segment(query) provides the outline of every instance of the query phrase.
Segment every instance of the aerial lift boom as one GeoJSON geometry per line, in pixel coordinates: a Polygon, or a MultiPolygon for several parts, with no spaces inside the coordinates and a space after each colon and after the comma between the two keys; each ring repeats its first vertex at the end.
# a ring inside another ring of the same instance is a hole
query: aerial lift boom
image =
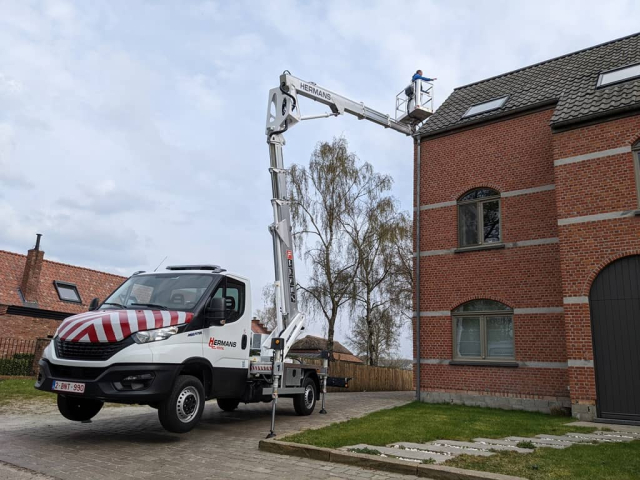
{"type": "MultiPolygon", "coordinates": [[[[290,207],[287,197],[287,173],[283,160],[284,132],[301,121],[340,115],[346,113],[407,135],[414,133],[418,125],[431,114],[432,86],[423,88],[421,79],[414,82],[413,87],[415,94],[413,98],[405,98],[404,90],[396,97],[396,114],[394,118],[307,81],[302,80],[285,71],[280,77],[280,86],[270,90],[266,126],[267,142],[269,146],[272,189],[272,202],[274,221],[270,228],[272,234],[275,272],[275,287],[277,323],[273,333],[262,342],[262,357],[272,356],[273,361],[272,415],[270,437],[275,435],[275,413],[278,395],[278,389],[284,360],[291,347],[304,327],[304,314],[299,311],[297,300],[290,207]],[[301,116],[298,100],[299,96],[311,99],[329,107],[332,112],[305,117],[301,116]]],[[[320,413],[325,413],[326,375],[322,378],[322,408],[320,413]]]]}

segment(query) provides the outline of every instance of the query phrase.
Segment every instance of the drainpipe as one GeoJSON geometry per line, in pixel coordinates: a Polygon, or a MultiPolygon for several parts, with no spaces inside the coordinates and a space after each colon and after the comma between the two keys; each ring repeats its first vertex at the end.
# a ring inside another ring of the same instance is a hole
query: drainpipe
{"type": "Polygon", "coordinates": [[[421,307],[420,300],[420,210],[421,170],[421,140],[418,135],[416,138],[417,144],[417,161],[416,166],[417,170],[416,181],[416,209],[414,213],[416,220],[416,242],[415,240],[416,260],[415,288],[416,294],[416,357],[416,400],[420,401],[421,377],[421,361],[420,312],[421,307]]]}

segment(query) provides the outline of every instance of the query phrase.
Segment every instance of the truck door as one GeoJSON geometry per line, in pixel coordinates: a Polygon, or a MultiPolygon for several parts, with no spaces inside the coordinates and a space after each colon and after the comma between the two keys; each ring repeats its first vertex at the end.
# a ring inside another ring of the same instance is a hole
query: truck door
{"type": "Polygon", "coordinates": [[[209,360],[213,367],[213,373],[212,396],[218,398],[240,398],[246,386],[249,366],[249,360],[251,313],[247,299],[247,287],[244,282],[229,277],[225,277],[214,293],[212,297],[225,298],[227,307],[225,325],[213,326],[203,329],[203,346],[204,356],[209,360]]]}

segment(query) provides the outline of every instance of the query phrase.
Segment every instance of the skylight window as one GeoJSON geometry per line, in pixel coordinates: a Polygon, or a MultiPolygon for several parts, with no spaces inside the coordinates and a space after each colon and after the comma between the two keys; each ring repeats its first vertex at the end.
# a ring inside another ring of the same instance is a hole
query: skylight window
{"type": "Polygon", "coordinates": [[[81,299],[76,285],[74,284],[63,282],[58,281],[54,281],[54,285],[57,291],[60,300],[64,301],[77,303],[81,303],[81,299]]]}
{"type": "Polygon", "coordinates": [[[507,96],[495,99],[479,104],[471,106],[464,114],[461,118],[465,118],[490,111],[501,108],[505,103],[508,97],[507,96]]]}
{"type": "Polygon", "coordinates": [[[621,68],[607,72],[601,73],[599,77],[597,87],[602,87],[640,77],[640,63],[635,65],[629,66],[621,68]]]}

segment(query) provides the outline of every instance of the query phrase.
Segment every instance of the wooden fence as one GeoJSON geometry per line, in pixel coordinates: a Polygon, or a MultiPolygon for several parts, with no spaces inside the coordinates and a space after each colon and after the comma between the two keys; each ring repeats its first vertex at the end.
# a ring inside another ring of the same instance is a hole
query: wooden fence
{"type": "MultiPolygon", "coordinates": [[[[413,374],[411,370],[404,370],[395,368],[370,366],[348,362],[336,361],[329,364],[329,375],[333,377],[351,377],[348,389],[329,387],[328,392],[341,392],[350,391],[354,392],[371,391],[406,391],[413,390],[413,374]]],[[[322,364],[321,360],[309,360],[305,359],[305,363],[322,364]]]]}

